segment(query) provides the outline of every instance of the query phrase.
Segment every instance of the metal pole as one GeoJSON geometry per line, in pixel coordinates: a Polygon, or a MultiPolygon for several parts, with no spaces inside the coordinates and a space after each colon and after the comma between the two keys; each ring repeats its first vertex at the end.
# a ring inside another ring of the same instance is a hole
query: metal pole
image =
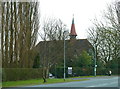
{"type": "Polygon", "coordinates": [[[94,51],[95,49],[94,58],[94,76],[96,76],[96,66],[97,68],[96,63],[96,46],[95,44],[94,51]]]}
{"type": "Polygon", "coordinates": [[[55,66],[55,78],[57,78],[56,71],[56,63],[55,66]]]}
{"type": "MultiPolygon", "coordinates": [[[[64,82],[65,80],[66,75],[65,72],[65,35],[64,36],[64,82]]],[[[65,31],[63,32],[65,33],[65,31]]]]}

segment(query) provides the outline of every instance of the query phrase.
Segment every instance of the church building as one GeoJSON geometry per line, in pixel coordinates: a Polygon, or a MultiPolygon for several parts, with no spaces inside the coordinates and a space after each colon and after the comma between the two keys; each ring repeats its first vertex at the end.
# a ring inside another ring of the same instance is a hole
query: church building
{"type": "MultiPolygon", "coordinates": [[[[66,65],[69,66],[73,66],[72,63],[74,60],[75,62],[75,58],[81,55],[82,52],[85,51],[89,54],[92,49],[93,48],[90,42],[86,39],[76,39],[77,34],[76,31],[75,26],[74,19],[73,17],[72,21],[70,33],[69,32],[70,39],[66,40],[65,41],[65,49],[66,65]]],[[[56,41],[45,41],[47,42],[43,41],[39,42],[36,47],[38,54],[40,58],[40,60],[49,62],[48,64],[51,66],[55,64],[58,64],[63,63],[64,55],[64,42],[63,40],[60,40],[56,41]]]]}

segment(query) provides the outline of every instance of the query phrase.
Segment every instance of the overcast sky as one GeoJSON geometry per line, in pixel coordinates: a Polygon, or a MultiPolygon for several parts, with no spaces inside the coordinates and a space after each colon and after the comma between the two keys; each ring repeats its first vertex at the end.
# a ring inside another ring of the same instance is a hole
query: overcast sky
{"type": "Polygon", "coordinates": [[[114,1],[115,0],[40,0],[40,8],[41,18],[47,17],[51,17],[60,18],[63,22],[64,23],[66,24],[68,29],[70,30],[72,21],[73,14],[74,14],[75,26],[78,37],[77,35],[78,40],[79,39],[83,39],[87,38],[87,28],[92,25],[90,24],[93,23],[89,20],[93,20],[95,17],[100,18],[103,11],[104,10],[107,8],[107,4],[108,4],[114,1]]]}

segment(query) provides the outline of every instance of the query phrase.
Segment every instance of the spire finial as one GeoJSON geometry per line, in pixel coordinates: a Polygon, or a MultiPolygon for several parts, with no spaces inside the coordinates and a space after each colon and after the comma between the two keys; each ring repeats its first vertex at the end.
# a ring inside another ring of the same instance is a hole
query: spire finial
{"type": "Polygon", "coordinates": [[[74,13],[73,15],[72,24],[74,24],[74,13]]]}

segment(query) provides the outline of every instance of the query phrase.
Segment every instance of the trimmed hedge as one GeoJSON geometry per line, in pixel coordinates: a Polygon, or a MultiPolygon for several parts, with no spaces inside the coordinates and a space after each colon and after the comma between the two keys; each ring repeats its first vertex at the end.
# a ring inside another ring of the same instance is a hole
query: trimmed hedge
{"type": "Polygon", "coordinates": [[[2,71],[2,81],[13,81],[22,80],[33,79],[42,78],[42,69],[38,68],[3,68],[2,71]]]}
{"type": "MultiPolygon", "coordinates": [[[[68,73],[68,69],[66,67],[65,71],[66,69],[66,77],[79,76],[86,76],[93,75],[93,68],[83,68],[77,67],[73,67],[72,71],[72,75],[69,75],[68,73]]],[[[64,68],[58,68],[54,69],[54,68],[50,71],[55,77],[59,78],[63,78],[64,70],[64,68]]]]}
{"type": "Polygon", "coordinates": [[[77,67],[73,67],[73,70],[74,76],[88,76],[93,74],[93,69],[88,67],[89,68],[83,68],[77,67]]]}
{"type": "MultiPolygon", "coordinates": [[[[42,68],[3,68],[2,71],[2,81],[13,81],[22,80],[35,79],[42,78],[42,68]]],[[[85,76],[94,75],[94,69],[93,67],[83,68],[77,67],[73,67],[72,74],[73,75],[68,75],[68,70],[66,67],[66,77],[77,76],[85,76]]],[[[111,70],[113,75],[118,75],[118,69],[116,68],[117,69],[103,68],[97,68],[97,75],[104,75],[108,74],[108,71],[111,70]]],[[[51,72],[55,77],[59,78],[63,78],[64,68],[53,68],[50,70],[50,74],[51,72]]]]}
{"type": "MultiPolygon", "coordinates": [[[[70,75],[68,74],[68,70],[66,67],[65,71],[66,69],[66,77],[77,76],[89,76],[94,75],[94,67],[81,68],[79,67],[73,67],[72,71],[72,75],[70,75]]],[[[97,75],[108,75],[108,71],[111,70],[112,71],[112,75],[117,75],[118,74],[118,70],[116,69],[100,68],[95,69],[98,71],[96,71],[97,75]]],[[[53,69],[49,71],[56,77],[59,78],[63,78],[64,70],[64,68],[55,68],[57,69],[53,68],[51,68],[53,69]]]]}

